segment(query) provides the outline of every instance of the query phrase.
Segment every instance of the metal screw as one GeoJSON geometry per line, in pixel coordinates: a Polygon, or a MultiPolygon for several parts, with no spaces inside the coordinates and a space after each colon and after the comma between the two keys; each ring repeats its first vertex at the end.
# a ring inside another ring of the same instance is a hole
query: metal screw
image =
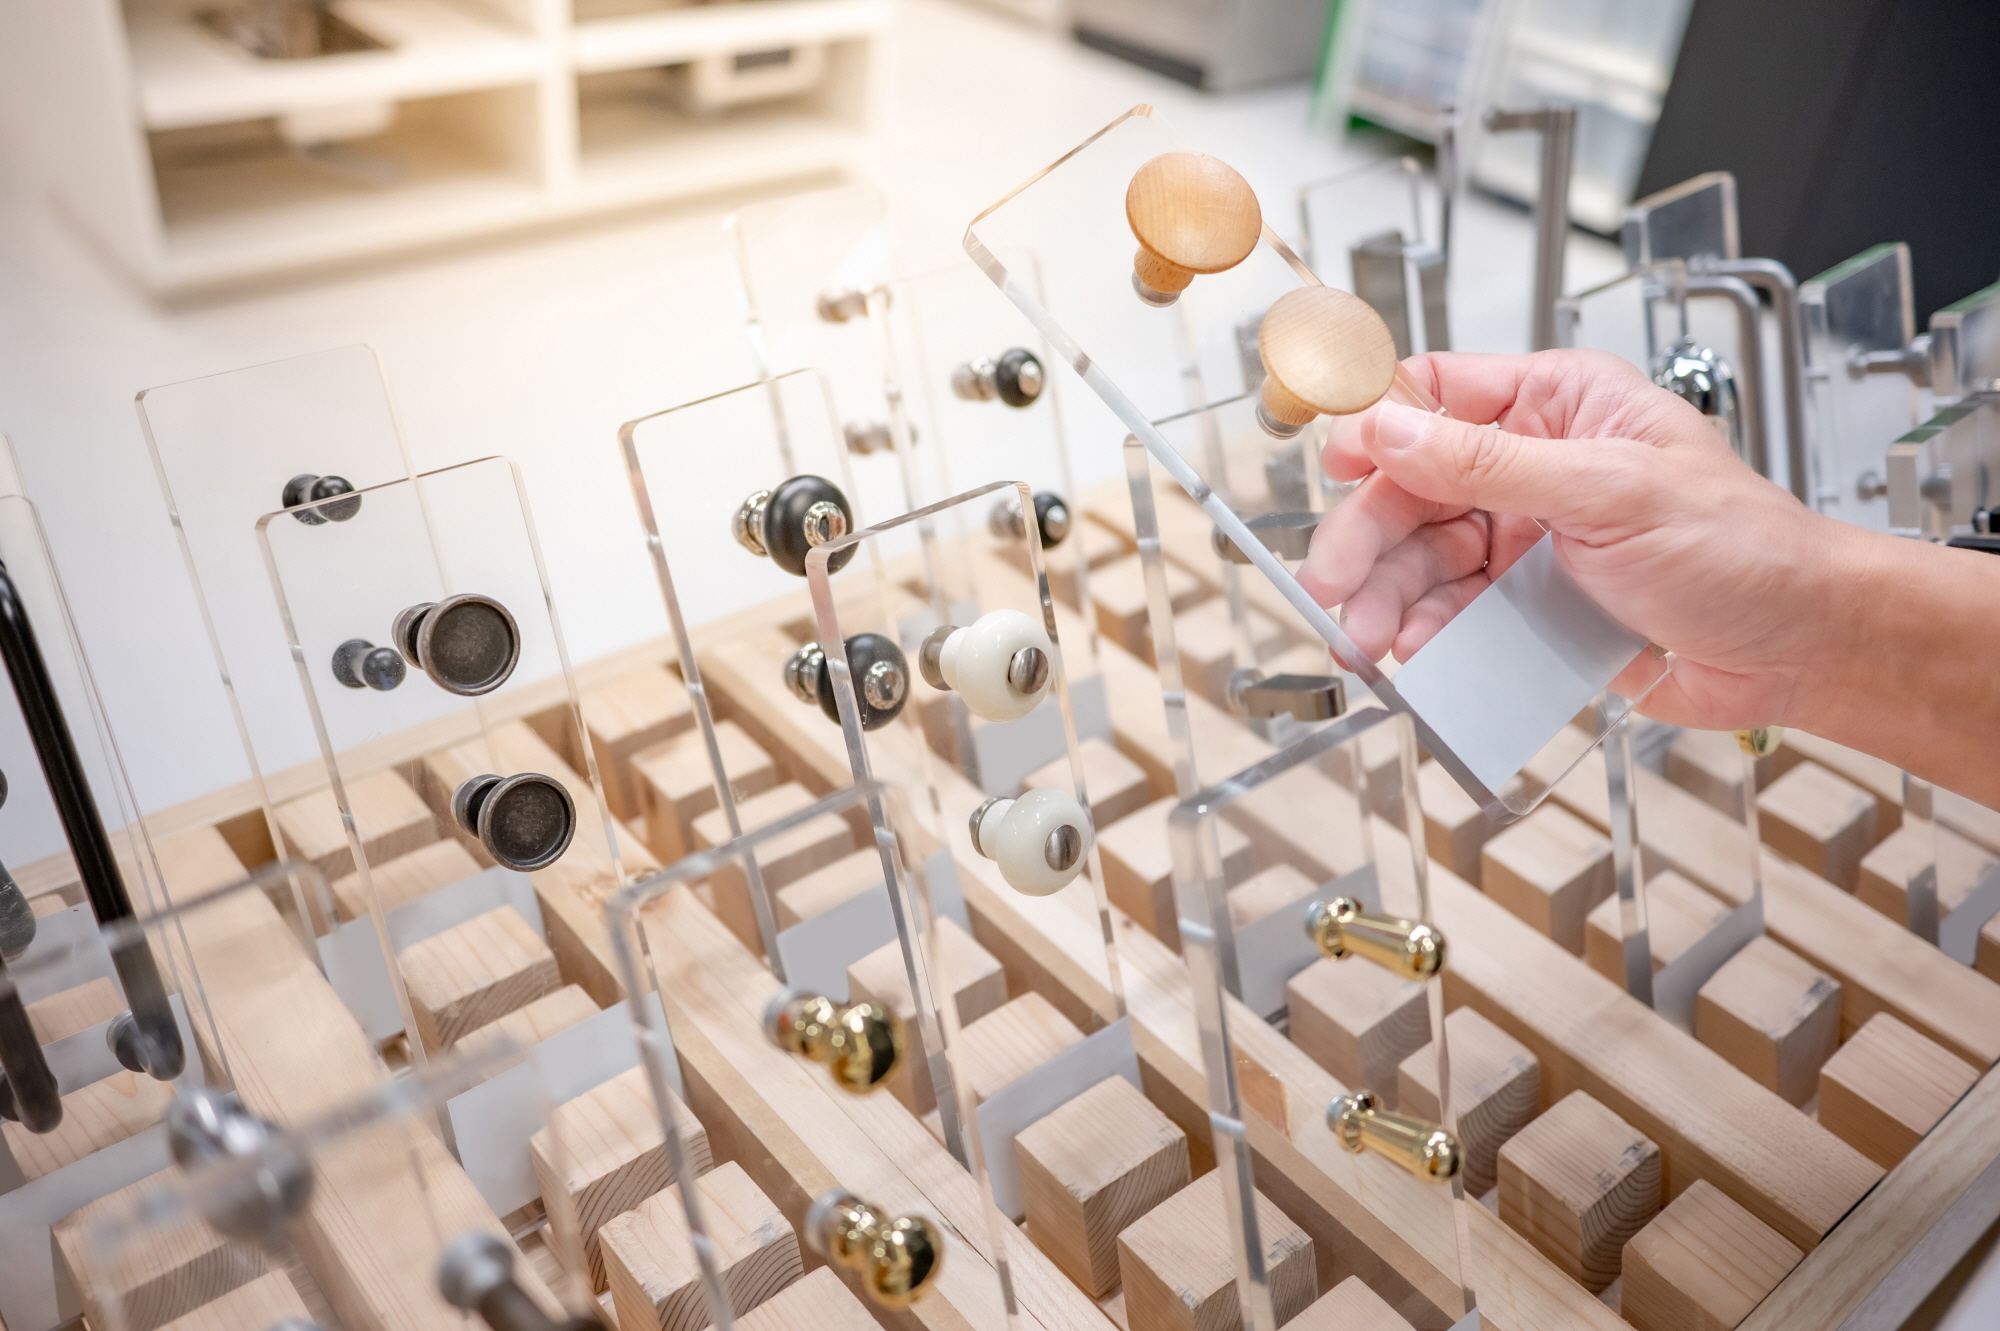
{"type": "Polygon", "coordinates": [[[1023,696],[1028,696],[1039,692],[1047,681],[1049,669],[1048,656],[1037,647],[1030,646],[1018,650],[1010,660],[1007,672],[1008,683],[1015,692],[1023,696]]]}
{"type": "Polygon", "coordinates": [[[846,516],[837,505],[829,501],[821,501],[812,505],[807,511],[804,521],[804,533],[807,544],[815,548],[846,535],[847,530],[846,516]]]}
{"type": "Polygon", "coordinates": [[[1058,872],[1066,872],[1075,865],[1081,853],[1082,843],[1081,835],[1074,826],[1064,823],[1049,834],[1044,846],[1044,858],[1050,868],[1058,872]]]}
{"type": "Polygon", "coordinates": [[[906,686],[905,674],[893,661],[879,660],[869,667],[863,678],[863,695],[871,707],[884,710],[894,707],[904,697],[906,686]]]}
{"type": "Polygon", "coordinates": [[[767,555],[762,533],[763,515],[772,493],[770,489],[760,489],[748,496],[732,516],[731,529],[734,539],[753,554],[763,558],[767,555]]]}

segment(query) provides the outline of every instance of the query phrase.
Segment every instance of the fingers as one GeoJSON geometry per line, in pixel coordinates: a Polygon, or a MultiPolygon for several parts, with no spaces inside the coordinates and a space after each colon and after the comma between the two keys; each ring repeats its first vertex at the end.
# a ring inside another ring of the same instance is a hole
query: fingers
{"type": "Polygon", "coordinates": [[[1435,588],[1481,572],[1488,559],[1489,525],[1484,513],[1472,513],[1421,528],[1383,556],[1369,572],[1365,583],[1343,603],[1341,624],[1351,638],[1375,660],[1388,652],[1407,622],[1409,609],[1423,600],[1435,588]]]}
{"type": "Polygon", "coordinates": [[[1434,587],[1417,600],[1406,612],[1390,649],[1398,661],[1407,662],[1443,628],[1492,583],[1495,574],[1487,568],[1434,587]]]}
{"type": "Polygon", "coordinates": [[[1316,530],[1298,575],[1301,585],[1323,606],[1343,603],[1362,586],[1378,559],[1423,526],[1458,516],[1462,509],[1449,509],[1414,495],[1383,476],[1367,480],[1329,512],[1316,530]]]}
{"type": "Polygon", "coordinates": [[[1485,508],[1500,513],[1536,517],[1557,526],[1586,522],[1612,512],[1629,522],[1647,498],[1629,454],[1637,445],[1625,440],[1529,438],[1491,427],[1477,426],[1389,402],[1372,409],[1372,428],[1363,426],[1363,447],[1385,477],[1404,490],[1447,509],[1485,508]]]}

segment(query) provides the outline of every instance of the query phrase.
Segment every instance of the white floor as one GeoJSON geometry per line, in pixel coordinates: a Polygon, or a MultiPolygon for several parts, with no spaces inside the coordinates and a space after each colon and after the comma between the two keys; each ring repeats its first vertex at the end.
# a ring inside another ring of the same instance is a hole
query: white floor
{"type": "MultiPolygon", "coordinates": [[[[424,469],[498,452],[516,457],[528,475],[573,656],[584,660],[665,630],[613,436],[621,421],[749,380],[753,369],[718,231],[732,200],[550,235],[470,246],[446,257],[398,263],[215,303],[165,310],[138,293],[41,198],[19,170],[0,163],[0,432],[12,437],[28,493],[41,508],[143,809],[158,809],[247,775],[131,404],[136,390],[357,341],[383,353],[417,464],[424,469]]],[[[874,175],[905,201],[916,262],[951,261],[970,216],[1134,102],[1155,103],[1194,143],[1235,163],[1275,210],[1298,183],[1392,151],[1381,142],[1336,140],[1307,132],[1305,86],[1209,97],[995,14],[938,0],[904,0],[889,122],[875,158],[874,175]]],[[[1456,346],[1514,351],[1525,347],[1533,235],[1525,211],[1475,197],[1461,208],[1452,296],[1456,346]]],[[[1614,246],[1579,235],[1569,258],[1572,289],[1618,269],[1614,246]]],[[[1075,434],[1086,479],[1115,470],[1117,434],[1098,426],[1075,434]]]]}

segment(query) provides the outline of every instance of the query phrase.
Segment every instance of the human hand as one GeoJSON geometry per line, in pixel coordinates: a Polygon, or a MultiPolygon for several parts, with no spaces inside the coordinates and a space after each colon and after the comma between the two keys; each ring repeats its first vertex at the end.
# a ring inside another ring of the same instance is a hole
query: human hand
{"type": "Polygon", "coordinates": [[[1342,605],[1342,627],[1365,654],[1407,660],[1542,535],[1535,518],[1554,532],[1557,556],[1587,595],[1627,628],[1678,654],[1677,666],[1646,700],[1644,711],[1671,723],[1711,730],[1803,721],[1826,705],[1814,695],[1814,664],[1838,650],[1839,569],[1866,555],[1859,530],[1813,513],[1742,463],[1695,408],[1653,384],[1631,364],[1605,353],[1567,350],[1515,356],[1440,353],[1415,357],[1404,366],[1450,413],[1446,418],[1387,401],[1333,423],[1321,464],[1334,480],[1363,481],[1320,522],[1299,581],[1324,606],[1342,605]]]}

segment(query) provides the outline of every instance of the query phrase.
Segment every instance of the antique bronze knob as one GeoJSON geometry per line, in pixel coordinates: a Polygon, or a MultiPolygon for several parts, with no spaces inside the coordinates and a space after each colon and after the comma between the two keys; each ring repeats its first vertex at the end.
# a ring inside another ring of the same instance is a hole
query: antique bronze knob
{"type": "MultiPolygon", "coordinates": [[[[846,535],[854,526],[853,509],[839,487],[819,476],[807,474],[792,477],[771,490],[758,490],[746,498],[732,517],[732,533],[739,544],[756,555],[767,557],[791,575],[804,576],[808,551],[846,535]]],[[[849,562],[859,547],[850,546],[829,558],[829,572],[837,572],[849,562]]]]}
{"type": "Polygon", "coordinates": [[[438,602],[417,604],[397,613],[392,625],[391,639],[402,655],[446,691],[461,696],[479,696],[497,689],[509,678],[519,661],[521,646],[519,628],[512,614],[498,600],[476,593],[460,593],[438,602]]]}
{"type": "Polygon", "coordinates": [[[841,1006],[822,995],[780,990],[766,1010],[765,1024],[770,1037],[781,1048],[828,1067],[837,1085],[853,1094],[868,1092],[883,1083],[897,1067],[907,1043],[903,1023],[895,1013],[877,1002],[863,1002],[841,1006]]]}
{"type": "Polygon", "coordinates": [[[1444,969],[1447,948],[1444,936],[1431,925],[1362,910],[1358,900],[1340,896],[1326,902],[1314,901],[1307,908],[1306,930],[1324,956],[1336,960],[1359,954],[1390,970],[1414,979],[1427,979],[1444,969]]]}
{"type": "Polygon", "coordinates": [[[362,499],[346,479],[336,475],[300,474],[287,482],[281,493],[281,506],[290,510],[302,505],[312,505],[292,513],[296,520],[305,525],[322,525],[328,522],[345,522],[357,515],[362,505],[362,499]],[[343,500],[339,496],[353,496],[343,500]]]}
{"type": "Polygon", "coordinates": [[[877,1305],[894,1310],[908,1308],[934,1285],[944,1257],[943,1238],[930,1222],[919,1216],[889,1217],[879,1208],[837,1187],[816,1198],[809,1209],[803,1231],[809,1247],[830,1261],[861,1274],[868,1295],[877,1305]]]}
{"type": "Polygon", "coordinates": [[[1152,158],[1135,173],[1126,195],[1127,220],[1139,244],[1132,277],[1133,289],[1142,301],[1155,306],[1171,306],[1197,275],[1224,272],[1242,262],[1253,250],[1262,232],[1261,210],[1254,192],[1240,174],[1217,158],[1193,152],[1172,152],[1152,158]]]}
{"type": "Polygon", "coordinates": [[[1327,1112],[1328,1125],[1344,1148],[1353,1153],[1371,1151],[1386,1158],[1417,1177],[1434,1182],[1444,1182],[1457,1175],[1462,1165],[1462,1153],[1456,1138],[1435,1124],[1380,1108],[1373,1092],[1363,1090],[1333,1098],[1327,1112]]]}
{"type": "Polygon", "coordinates": [[[351,689],[371,688],[380,691],[392,690],[401,684],[406,677],[407,667],[403,657],[392,647],[375,645],[359,638],[345,641],[335,650],[332,661],[332,673],[338,682],[351,689]]]}
{"type": "MultiPolygon", "coordinates": [[[[874,731],[894,720],[901,712],[909,694],[910,673],[904,652],[890,639],[874,632],[851,635],[843,646],[860,705],[862,730],[874,731]]],[[[840,719],[825,651],[815,642],[801,646],[784,664],[784,679],[789,690],[804,703],[816,704],[831,721],[840,719]]]]}
{"type": "Polygon", "coordinates": [[[575,804],[567,789],[553,778],[535,773],[523,773],[505,777],[487,773],[466,779],[453,793],[452,814],[459,826],[475,836],[498,864],[520,872],[533,872],[554,863],[567,849],[576,828],[575,804]]]}

